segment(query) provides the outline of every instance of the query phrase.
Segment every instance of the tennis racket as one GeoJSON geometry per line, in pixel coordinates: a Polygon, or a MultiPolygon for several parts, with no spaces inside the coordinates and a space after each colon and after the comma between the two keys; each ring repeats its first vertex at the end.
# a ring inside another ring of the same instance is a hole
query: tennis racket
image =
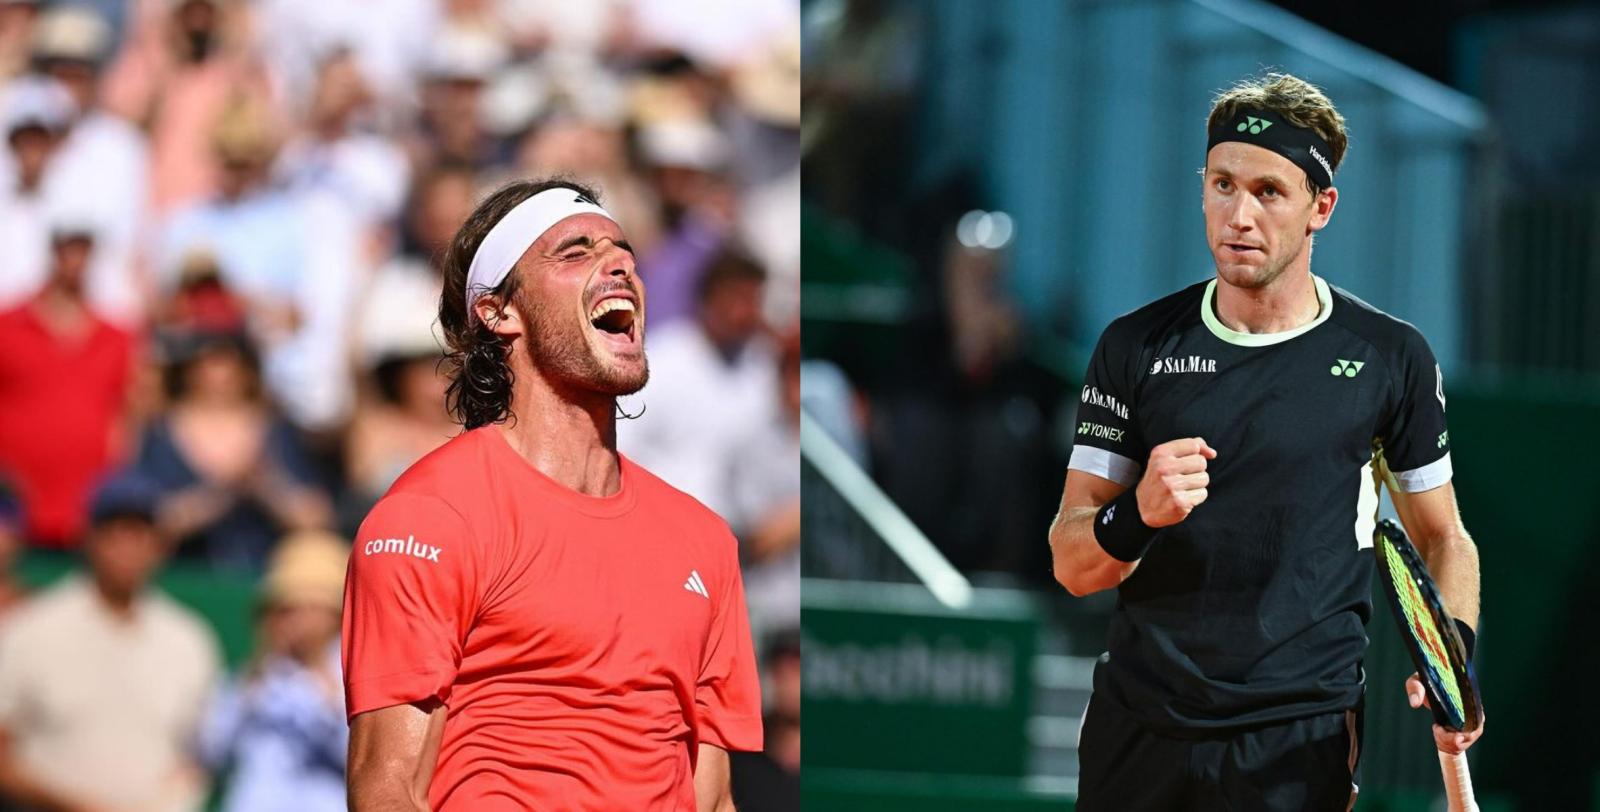
{"type": "MultiPolygon", "coordinates": [[[[1435,722],[1451,731],[1471,731],[1481,724],[1481,701],[1472,669],[1453,619],[1446,612],[1427,568],[1402,528],[1386,518],[1374,529],[1374,543],[1383,589],[1419,678],[1426,691],[1435,722]]],[[[1466,755],[1439,754],[1450,812],[1475,812],[1479,809],[1474,798],[1466,755]]]]}

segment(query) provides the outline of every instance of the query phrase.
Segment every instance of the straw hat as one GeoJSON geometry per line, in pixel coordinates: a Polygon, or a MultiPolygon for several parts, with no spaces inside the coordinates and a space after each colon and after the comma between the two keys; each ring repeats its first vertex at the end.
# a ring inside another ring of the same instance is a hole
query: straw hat
{"type": "Polygon", "coordinates": [[[350,548],[340,537],[326,531],[302,531],[288,536],[281,540],[272,554],[262,586],[262,599],[269,604],[294,603],[314,603],[338,610],[342,603],[346,567],[350,548]]]}

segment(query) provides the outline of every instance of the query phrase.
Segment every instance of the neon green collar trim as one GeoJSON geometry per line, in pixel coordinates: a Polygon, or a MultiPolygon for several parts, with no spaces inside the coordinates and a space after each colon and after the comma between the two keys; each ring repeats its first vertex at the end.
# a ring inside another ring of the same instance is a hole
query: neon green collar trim
{"type": "Polygon", "coordinates": [[[1239,346],[1254,347],[1268,346],[1292,339],[1313,329],[1327,320],[1332,313],[1333,301],[1327,283],[1322,279],[1313,275],[1314,287],[1320,307],[1318,315],[1313,321],[1287,331],[1259,334],[1237,332],[1223,324],[1215,314],[1214,299],[1217,280],[1213,278],[1205,290],[1201,309],[1202,320],[1211,332],[1222,341],[1239,346]]]}

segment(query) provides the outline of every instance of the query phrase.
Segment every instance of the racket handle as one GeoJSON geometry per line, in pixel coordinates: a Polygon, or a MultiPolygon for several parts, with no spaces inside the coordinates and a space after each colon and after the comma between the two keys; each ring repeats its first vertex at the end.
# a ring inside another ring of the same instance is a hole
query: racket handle
{"type": "Polygon", "coordinates": [[[1438,751],[1443,776],[1449,812],[1478,812],[1479,808],[1475,800],[1467,760],[1465,753],[1453,755],[1438,751]]]}

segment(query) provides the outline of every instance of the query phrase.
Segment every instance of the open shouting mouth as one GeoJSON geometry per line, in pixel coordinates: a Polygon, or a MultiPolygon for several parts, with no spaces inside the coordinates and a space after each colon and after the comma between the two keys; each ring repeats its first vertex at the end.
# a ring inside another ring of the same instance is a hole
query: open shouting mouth
{"type": "Polygon", "coordinates": [[[588,314],[591,325],[611,344],[625,347],[637,344],[641,324],[636,303],[631,293],[626,291],[618,291],[602,298],[591,307],[588,314]]]}

